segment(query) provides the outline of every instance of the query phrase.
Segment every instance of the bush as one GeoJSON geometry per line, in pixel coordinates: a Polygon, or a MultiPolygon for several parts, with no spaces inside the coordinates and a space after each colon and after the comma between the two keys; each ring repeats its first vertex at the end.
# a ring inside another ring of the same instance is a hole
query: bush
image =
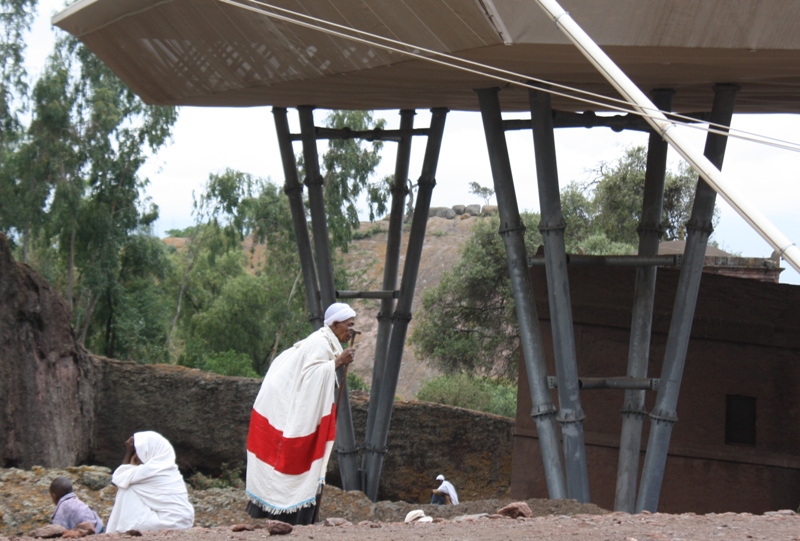
{"type": "Polygon", "coordinates": [[[347,381],[348,391],[364,391],[369,392],[369,388],[364,379],[360,376],[352,372],[348,372],[347,377],[347,381]]]}
{"type": "Polygon", "coordinates": [[[196,472],[188,478],[188,482],[195,490],[205,490],[213,488],[220,488],[224,489],[229,488],[243,489],[245,485],[244,480],[244,463],[240,462],[233,466],[226,463],[221,463],[221,471],[219,477],[206,476],[200,472],[196,472]]]}
{"type": "Polygon", "coordinates": [[[512,382],[496,378],[471,376],[465,372],[452,375],[444,375],[424,383],[416,396],[419,400],[453,406],[490,413],[507,417],[514,417],[516,413],[516,385],[512,382]]]}
{"type": "Polygon", "coordinates": [[[256,378],[260,376],[253,370],[251,359],[248,355],[231,350],[226,352],[209,354],[205,359],[203,368],[204,370],[226,376],[236,376],[256,378]]]}

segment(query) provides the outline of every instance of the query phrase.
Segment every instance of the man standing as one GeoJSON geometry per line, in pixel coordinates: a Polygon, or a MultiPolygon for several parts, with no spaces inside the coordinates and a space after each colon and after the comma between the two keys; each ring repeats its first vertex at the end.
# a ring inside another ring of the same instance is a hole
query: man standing
{"type": "Polygon", "coordinates": [[[250,500],[246,509],[253,518],[269,518],[295,525],[311,523],[314,518],[321,488],[324,483],[328,462],[335,438],[336,417],[335,404],[336,370],[353,362],[353,347],[343,350],[341,344],[351,339],[356,314],[348,304],[334,303],[325,311],[324,326],[279,355],[272,363],[264,379],[252,410],[247,445],[247,459],[246,492],[250,500]]]}
{"type": "Polygon", "coordinates": [[[446,503],[447,499],[449,499],[452,505],[458,505],[459,502],[457,493],[453,485],[449,481],[445,480],[444,476],[440,474],[436,478],[437,481],[441,481],[440,487],[432,490],[432,494],[431,504],[437,504],[442,505],[446,503]]]}

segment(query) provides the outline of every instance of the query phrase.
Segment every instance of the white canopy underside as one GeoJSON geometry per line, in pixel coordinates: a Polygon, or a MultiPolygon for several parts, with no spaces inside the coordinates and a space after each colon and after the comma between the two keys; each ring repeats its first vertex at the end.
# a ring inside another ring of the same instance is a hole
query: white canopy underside
{"type": "MultiPolygon", "coordinates": [[[[298,26],[216,0],[81,0],[53,17],[53,23],[79,38],[140,96],[150,104],[218,106],[301,105],[345,109],[385,109],[445,107],[458,110],[477,110],[476,88],[506,85],[488,78],[298,26]]],[[[666,87],[675,88],[674,111],[709,111],[715,83],[738,83],[737,112],[800,112],[800,2],[792,0],[563,0],[564,8],[644,91],[666,87]]],[[[619,97],[573,45],[569,43],[534,2],[522,0],[274,0],[275,5],[371,33],[489,65],[611,96],[619,97]]],[[[529,109],[527,90],[512,86],[499,94],[505,111],[529,109]]],[[[578,111],[602,108],[555,96],[554,109],[578,111]]]]}

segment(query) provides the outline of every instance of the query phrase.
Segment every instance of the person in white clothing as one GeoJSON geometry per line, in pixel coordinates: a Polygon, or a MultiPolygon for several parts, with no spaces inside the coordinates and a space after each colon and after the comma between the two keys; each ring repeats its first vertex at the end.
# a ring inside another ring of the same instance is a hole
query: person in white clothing
{"type": "Polygon", "coordinates": [[[122,465],[117,468],[112,476],[112,481],[118,488],[114,505],[106,529],[107,533],[122,532],[137,530],[183,529],[192,527],[194,520],[194,510],[188,499],[188,495],[184,481],[175,462],[175,453],[169,441],[161,435],[152,431],[136,432],[126,443],[126,454],[122,465]]]}
{"type": "Polygon", "coordinates": [[[437,481],[441,481],[440,487],[432,490],[432,495],[431,504],[436,504],[443,505],[449,501],[453,505],[458,505],[459,502],[457,493],[452,483],[446,480],[444,476],[440,474],[436,478],[437,481]]]}

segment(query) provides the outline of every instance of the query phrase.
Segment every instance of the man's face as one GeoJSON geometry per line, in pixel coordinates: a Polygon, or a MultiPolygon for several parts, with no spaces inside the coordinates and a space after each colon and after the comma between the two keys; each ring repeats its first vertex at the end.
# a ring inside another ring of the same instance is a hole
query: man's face
{"type": "Polygon", "coordinates": [[[340,322],[336,322],[331,325],[331,329],[337,337],[340,342],[344,343],[349,341],[352,336],[352,330],[354,326],[355,318],[350,318],[340,322]]]}

